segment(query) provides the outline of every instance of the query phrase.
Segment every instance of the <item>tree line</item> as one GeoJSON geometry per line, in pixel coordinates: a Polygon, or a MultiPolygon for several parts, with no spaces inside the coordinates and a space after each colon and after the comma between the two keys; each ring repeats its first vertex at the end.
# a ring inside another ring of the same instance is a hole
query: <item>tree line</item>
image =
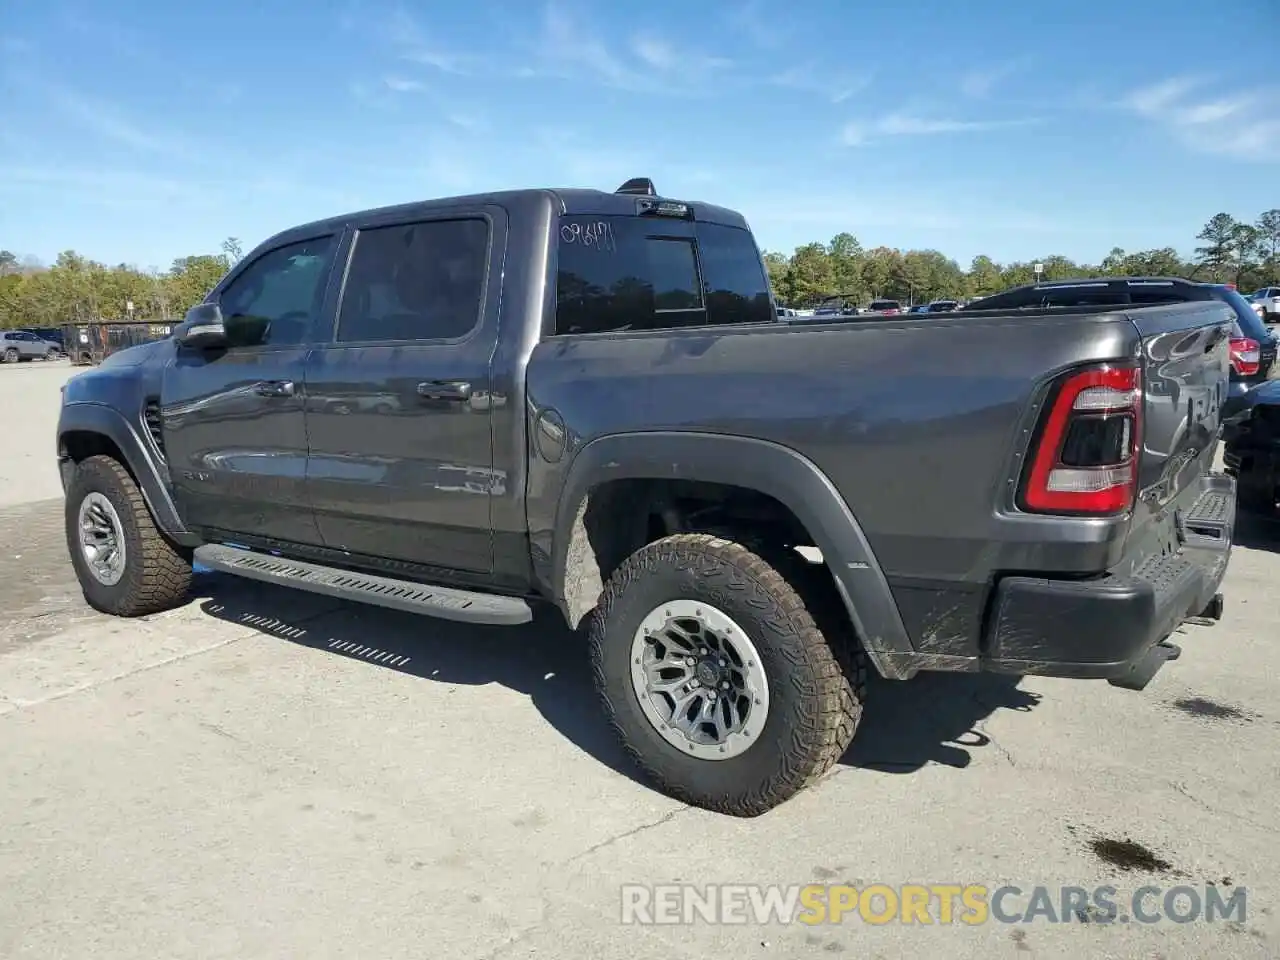
{"type": "Polygon", "coordinates": [[[776,297],[787,306],[808,307],[827,297],[838,296],[861,306],[878,297],[914,304],[940,299],[964,299],[988,295],[1036,280],[1035,264],[1042,265],[1041,280],[1057,280],[1094,276],[1178,276],[1194,280],[1234,283],[1242,291],[1280,283],[1280,209],[1271,209],[1249,224],[1224,213],[1215,214],[1198,234],[1193,258],[1185,259],[1173,246],[1130,253],[1116,246],[1099,264],[1079,263],[1060,255],[1048,255],[1032,260],[1001,264],[984,255],[974,257],[967,269],[935,249],[904,251],[883,246],[865,249],[851,233],[840,233],[827,244],[816,242],[800,246],[791,255],[767,251],[764,256],[776,297]]]}
{"type": "Polygon", "coordinates": [[[144,270],[130,264],[106,265],[69,250],[59,254],[52,265],[44,265],[32,258],[20,258],[10,250],[0,250],[0,328],[34,327],[58,327],[65,323],[102,319],[170,320],[181,317],[188,308],[201,300],[243,254],[239,240],[229,237],[221,246],[221,252],[176,258],[166,271],[155,268],[144,270]]]}
{"type": "MultiPolygon", "coordinates": [[[[1043,265],[1042,279],[1053,280],[1087,276],[1181,276],[1190,279],[1235,283],[1242,291],[1280,283],[1280,209],[1270,209],[1248,223],[1222,212],[1211,218],[1198,235],[1193,257],[1188,260],[1171,247],[1129,253],[1116,247],[1098,264],[1077,263],[1061,254],[1004,264],[979,254],[966,269],[937,250],[900,250],[882,246],[866,249],[852,233],[840,233],[828,243],[813,242],[799,247],[790,255],[767,251],[764,256],[776,297],[789,306],[806,307],[833,295],[863,305],[875,298],[895,299],[905,303],[983,296],[1035,280],[1034,264],[1043,265]]],[[[219,253],[179,257],[165,271],[126,264],[107,266],[68,249],[49,266],[0,248],[0,328],[48,327],[94,319],[176,319],[201,300],[243,253],[237,238],[227,238],[219,253]]]]}

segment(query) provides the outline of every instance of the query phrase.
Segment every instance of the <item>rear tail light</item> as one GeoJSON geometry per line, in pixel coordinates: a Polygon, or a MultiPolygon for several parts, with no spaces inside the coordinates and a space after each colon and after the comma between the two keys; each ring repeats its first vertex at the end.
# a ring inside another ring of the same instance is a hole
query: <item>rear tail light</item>
{"type": "Polygon", "coordinates": [[[1130,510],[1136,497],[1138,456],[1142,423],[1141,371],[1135,366],[1104,365],[1066,374],[1056,390],[1040,429],[1022,491],[1022,507],[1034,512],[1106,515],[1130,510]]]}
{"type": "Polygon", "coordinates": [[[1235,337],[1230,339],[1230,361],[1237,374],[1241,376],[1254,376],[1259,372],[1261,360],[1261,348],[1259,342],[1251,338],[1245,337],[1235,337]]]}

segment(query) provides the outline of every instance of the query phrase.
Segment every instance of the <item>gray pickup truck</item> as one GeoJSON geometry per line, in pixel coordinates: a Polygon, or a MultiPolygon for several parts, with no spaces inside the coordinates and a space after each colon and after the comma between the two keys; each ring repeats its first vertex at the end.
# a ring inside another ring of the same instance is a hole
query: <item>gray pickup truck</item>
{"type": "Polygon", "coordinates": [[[972,312],[797,325],[778,322],[760,253],[742,216],[714,205],[666,199],[641,179],[617,191],[527,190],[429,201],[347,215],[286,230],[247,255],[165,340],[123,350],[67,383],[57,432],[70,556],[89,605],[117,616],[142,616],[185,601],[195,562],[231,574],[440,617],[486,624],[524,624],[537,604],[550,604],[587,637],[600,699],[626,751],[653,783],[683,801],[739,816],[762,814],[823,774],[848,748],[862,713],[868,667],[895,681],[932,669],[1097,678],[1138,689],[1179,650],[1167,639],[1187,619],[1217,620],[1235,510],[1235,481],[1211,471],[1229,368],[1230,308],[1222,303],[972,312]]]}

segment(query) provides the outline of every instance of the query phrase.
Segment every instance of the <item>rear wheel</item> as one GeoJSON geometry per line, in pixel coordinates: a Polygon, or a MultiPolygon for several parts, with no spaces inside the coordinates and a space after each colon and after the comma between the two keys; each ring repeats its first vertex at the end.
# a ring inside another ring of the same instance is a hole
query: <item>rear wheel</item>
{"type": "Polygon", "coordinates": [[[774,808],[820,777],[840,758],[852,739],[862,712],[866,670],[858,652],[843,666],[793,582],[744,545],[709,534],[681,534],[649,544],[628,558],[610,579],[589,630],[596,687],[611,724],[630,757],[657,787],[684,802],[731,815],[756,816],[774,808]]]}
{"type": "Polygon", "coordinates": [[[5,349],[3,356],[4,363],[14,363],[19,362],[20,358],[19,352],[13,347],[5,349]]]}
{"type": "Polygon", "coordinates": [[[78,463],[68,488],[65,509],[66,539],[73,563],[85,600],[98,611],[122,617],[136,617],[168,609],[185,602],[193,575],[190,555],[166,539],[156,527],[136,482],[124,467],[112,457],[98,455],[78,463]]]}

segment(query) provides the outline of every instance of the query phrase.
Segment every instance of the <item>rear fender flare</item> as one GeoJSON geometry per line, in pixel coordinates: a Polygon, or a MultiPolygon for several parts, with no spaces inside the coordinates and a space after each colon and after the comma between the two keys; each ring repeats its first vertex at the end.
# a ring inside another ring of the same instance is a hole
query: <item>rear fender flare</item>
{"type": "Polygon", "coordinates": [[[198,541],[184,525],[168,487],[166,470],[149,441],[145,440],[121,412],[112,407],[93,402],[71,402],[63,406],[59,422],[57,449],[64,490],[70,474],[70,460],[65,441],[66,434],[77,432],[97,434],[109,439],[120,452],[128,469],[136,481],[157,527],[177,543],[188,546],[198,545],[198,541]]]}
{"type": "Polygon", "coordinates": [[[837,585],[853,625],[870,658],[883,676],[900,680],[913,673],[914,651],[888,583],[860,525],[831,480],[812,462],[794,450],[770,441],[703,433],[666,431],[607,435],[584,445],[571,464],[557,507],[551,592],[573,628],[594,605],[602,587],[583,521],[591,490],[601,484],[625,479],[677,479],[719,483],[751,489],[770,496],[791,510],[813,537],[837,585]],[[571,555],[578,573],[569,576],[571,555]]]}

